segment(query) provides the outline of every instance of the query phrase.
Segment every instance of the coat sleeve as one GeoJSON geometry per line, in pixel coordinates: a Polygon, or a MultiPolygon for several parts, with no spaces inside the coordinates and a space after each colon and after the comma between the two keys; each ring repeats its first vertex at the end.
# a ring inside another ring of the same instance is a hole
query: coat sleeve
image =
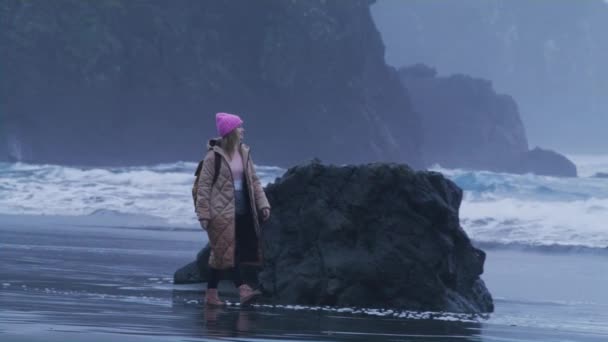
{"type": "Polygon", "coordinates": [[[249,160],[249,166],[252,179],[254,195],[256,206],[258,210],[266,208],[270,209],[271,207],[268,201],[263,188],[255,170],[253,161],[250,155],[249,160]]]}
{"type": "Polygon", "coordinates": [[[214,169],[215,171],[215,160],[213,151],[209,151],[205,157],[198,184],[197,192],[196,213],[199,220],[210,220],[211,216],[210,209],[210,203],[211,191],[214,169]]]}

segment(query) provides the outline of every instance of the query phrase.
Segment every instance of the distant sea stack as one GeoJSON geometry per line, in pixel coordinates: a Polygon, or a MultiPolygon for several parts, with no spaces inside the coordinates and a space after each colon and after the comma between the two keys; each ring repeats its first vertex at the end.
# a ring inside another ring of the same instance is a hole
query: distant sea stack
{"type": "Polygon", "coordinates": [[[608,180],[608,172],[598,172],[593,175],[594,178],[607,178],[608,180]]]}
{"type": "MultiPolygon", "coordinates": [[[[390,164],[375,164],[342,167],[322,165],[316,161],[289,169],[284,175],[266,188],[268,198],[273,207],[272,218],[263,226],[264,266],[259,278],[266,296],[275,303],[296,304],[396,308],[423,311],[443,311],[477,313],[494,311],[493,300],[481,277],[486,253],[472,245],[459,222],[459,209],[462,199],[462,190],[452,182],[437,172],[414,171],[406,165],[390,164]]],[[[177,271],[175,275],[175,283],[205,281],[209,251],[203,249],[195,262],[177,271]]]]}
{"type": "Polygon", "coordinates": [[[204,152],[206,139],[215,135],[214,112],[225,111],[240,114],[245,121],[246,135],[258,164],[289,166],[314,157],[338,164],[377,161],[406,162],[415,167],[422,167],[419,120],[411,109],[396,73],[385,65],[383,44],[370,15],[370,0],[329,1],[316,0],[306,1],[263,0],[255,1],[190,0],[175,2],[118,0],[114,1],[5,1],[0,10],[0,47],[2,54],[0,152],[0,159],[47,163],[97,165],[132,165],[200,159],[204,152]]]}
{"type": "Polygon", "coordinates": [[[437,163],[446,168],[464,168],[516,173],[532,173],[544,175],[575,177],[577,173],[576,166],[564,156],[556,152],[539,148],[529,150],[526,133],[519,114],[517,105],[511,96],[498,94],[494,91],[491,82],[459,74],[440,78],[434,68],[419,64],[399,69],[399,76],[411,99],[414,110],[420,115],[423,135],[422,147],[427,167],[437,163]]]}

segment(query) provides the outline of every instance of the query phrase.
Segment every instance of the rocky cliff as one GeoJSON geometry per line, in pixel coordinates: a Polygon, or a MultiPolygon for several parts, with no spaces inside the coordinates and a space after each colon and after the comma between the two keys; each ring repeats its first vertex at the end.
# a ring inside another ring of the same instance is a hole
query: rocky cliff
{"type": "Polygon", "coordinates": [[[400,78],[409,93],[414,110],[420,115],[422,131],[422,149],[425,154],[425,163],[429,166],[437,163],[446,168],[464,168],[516,173],[532,173],[546,175],[575,177],[577,173],[576,166],[564,156],[556,152],[537,148],[529,150],[526,132],[522,123],[517,104],[511,96],[496,93],[490,81],[459,74],[446,77],[438,77],[435,69],[421,64],[399,69],[400,78]]]}
{"type": "Polygon", "coordinates": [[[544,0],[524,1],[502,0],[460,0],[456,1],[434,0],[380,0],[371,7],[373,15],[387,48],[386,60],[389,64],[400,67],[423,63],[438,69],[441,75],[460,73],[492,81],[498,92],[513,96],[518,105],[532,146],[544,146],[570,153],[603,153],[608,147],[604,131],[608,124],[608,102],[605,95],[608,91],[608,41],[605,37],[608,30],[608,2],[601,0],[574,1],[570,0],[544,0]]]}
{"type": "Polygon", "coordinates": [[[309,0],[164,1],[30,1],[8,0],[0,4],[0,49],[3,74],[0,80],[0,101],[2,106],[0,134],[0,158],[50,163],[127,165],[199,159],[202,155],[206,138],[215,134],[214,115],[216,111],[236,112],[245,118],[248,142],[255,148],[256,163],[286,166],[315,157],[334,163],[355,163],[381,160],[407,162],[415,166],[421,166],[418,120],[411,110],[397,76],[384,62],[384,46],[371,18],[368,0],[337,1],[309,0]]]}

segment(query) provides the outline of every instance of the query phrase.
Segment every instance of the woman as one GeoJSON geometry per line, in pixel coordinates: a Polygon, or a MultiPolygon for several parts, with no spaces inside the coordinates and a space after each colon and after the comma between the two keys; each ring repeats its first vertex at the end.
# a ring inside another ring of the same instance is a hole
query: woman
{"type": "Polygon", "coordinates": [[[260,294],[242,281],[239,265],[244,263],[260,265],[262,261],[262,251],[259,243],[260,235],[259,215],[264,222],[270,218],[270,207],[262,186],[256,174],[249,147],[242,143],[244,132],[242,119],[236,115],[225,113],[216,113],[216,127],[221,138],[209,140],[208,151],[205,157],[197,190],[196,213],[203,229],[207,231],[211,248],[209,260],[209,279],[205,296],[205,300],[208,305],[224,305],[218,295],[217,287],[221,270],[233,271],[235,285],[239,290],[241,304],[246,304],[260,294]],[[219,168],[214,167],[216,160],[221,163],[219,168]],[[216,152],[221,158],[215,158],[216,152]],[[215,170],[219,173],[214,178],[215,170]]]}

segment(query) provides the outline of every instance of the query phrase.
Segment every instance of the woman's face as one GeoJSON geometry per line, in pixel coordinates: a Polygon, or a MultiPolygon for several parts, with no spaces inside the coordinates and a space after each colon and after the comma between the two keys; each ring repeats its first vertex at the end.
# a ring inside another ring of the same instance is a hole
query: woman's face
{"type": "Polygon", "coordinates": [[[244,135],[245,129],[241,126],[240,126],[236,129],[238,134],[239,140],[243,141],[242,140],[244,139],[244,135]]]}

